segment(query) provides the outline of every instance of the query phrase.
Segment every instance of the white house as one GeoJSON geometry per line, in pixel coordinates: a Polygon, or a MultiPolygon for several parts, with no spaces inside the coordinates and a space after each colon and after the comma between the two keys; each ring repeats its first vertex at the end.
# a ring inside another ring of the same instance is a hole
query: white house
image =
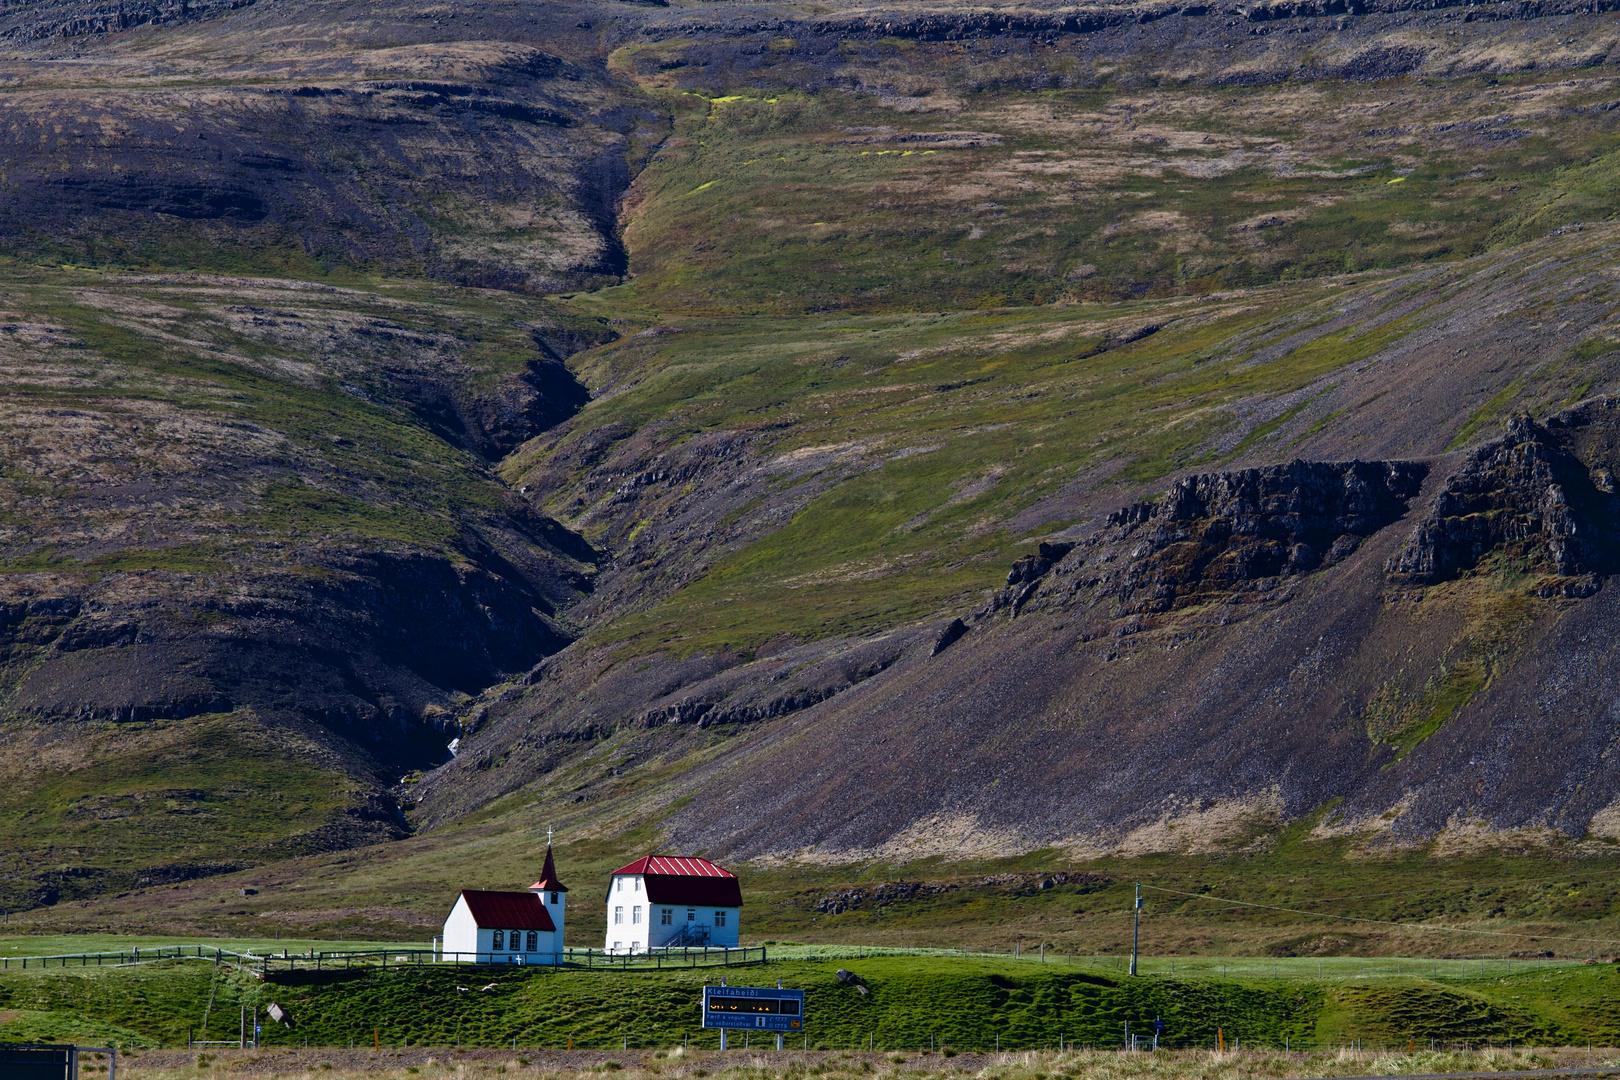
{"type": "Polygon", "coordinates": [[[541,879],[522,892],[462,890],[443,927],[442,960],[483,963],[556,964],[563,959],[566,889],[556,874],[551,847],[548,843],[541,879]]]}
{"type": "Polygon", "coordinates": [[[633,953],[668,947],[698,946],[735,947],[739,944],[739,919],[742,902],[739,879],[733,873],[705,859],[647,856],[615,871],[611,877],[607,903],[607,931],[604,950],[616,953],[633,953]]]}

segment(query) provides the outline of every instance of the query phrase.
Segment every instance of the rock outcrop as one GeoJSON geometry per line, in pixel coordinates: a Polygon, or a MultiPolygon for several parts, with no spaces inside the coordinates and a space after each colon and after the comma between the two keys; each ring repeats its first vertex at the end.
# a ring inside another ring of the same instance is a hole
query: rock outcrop
{"type": "Polygon", "coordinates": [[[1388,561],[1387,570],[1416,583],[1429,584],[1458,577],[1494,560],[1502,569],[1539,576],[1535,589],[1542,595],[1586,596],[1598,588],[1596,575],[1610,572],[1613,527],[1620,518],[1620,497],[1615,496],[1613,463],[1603,456],[1591,461],[1580,460],[1571,445],[1581,433],[1615,422],[1615,406],[1608,401],[1589,404],[1540,424],[1522,413],[1510,419],[1505,436],[1475,450],[1456,473],[1447,479],[1427,517],[1417,525],[1407,546],[1388,561]]]}
{"type": "Polygon", "coordinates": [[[1330,567],[1354,551],[1362,540],[1401,517],[1429,470],[1417,462],[1293,462],[1286,465],[1186,477],[1176,482],[1161,501],[1131,505],[1109,515],[1103,529],[1075,545],[1043,544],[1037,554],[1015,564],[1008,578],[1010,588],[993,602],[992,610],[1010,607],[1020,612],[1036,593],[1037,584],[1051,572],[1042,599],[1064,603],[1075,593],[1088,604],[1111,600],[1117,615],[1159,613],[1276,590],[1286,579],[1330,567]]]}

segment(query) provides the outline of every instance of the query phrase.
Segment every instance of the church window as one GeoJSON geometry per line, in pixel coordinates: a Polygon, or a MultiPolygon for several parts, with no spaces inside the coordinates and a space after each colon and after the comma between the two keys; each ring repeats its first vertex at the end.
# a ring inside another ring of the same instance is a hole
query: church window
{"type": "Polygon", "coordinates": [[[622,906],[616,906],[614,910],[614,923],[617,925],[623,923],[624,910],[622,906]]]}
{"type": "Polygon", "coordinates": [[[672,925],[673,921],[673,910],[665,908],[661,910],[661,925],[672,925]]]}
{"type": "Polygon", "coordinates": [[[499,950],[504,948],[504,932],[501,930],[495,930],[493,933],[493,948],[499,950]]]}
{"type": "Polygon", "coordinates": [[[533,952],[537,951],[538,945],[538,941],[537,932],[531,931],[527,935],[527,952],[533,952]]]}
{"type": "Polygon", "coordinates": [[[718,927],[724,927],[726,924],[726,915],[725,910],[717,909],[714,914],[714,924],[718,927]]]}
{"type": "Polygon", "coordinates": [[[555,905],[558,903],[558,892],[550,892],[550,904],[555,905]]]}

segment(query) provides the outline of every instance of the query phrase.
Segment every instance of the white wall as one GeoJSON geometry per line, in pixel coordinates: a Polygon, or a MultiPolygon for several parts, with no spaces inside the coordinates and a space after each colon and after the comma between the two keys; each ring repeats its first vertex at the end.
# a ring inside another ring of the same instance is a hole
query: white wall
{"type": "MultiPolygon", "coordinates": [[[[563,950],[563,938],[560,930],[536,932],[536,948],[528,950],[527,931],[521,931],[520,948],[510,948],[510,929],[502,927],[479,927],[462,897],[459,897],[446,921],[443,930],[442,959],[448,962],[550,964],[559,961],[563,950]],[[503,948],[497,952],[492,946],[495,929],[503,930],[503,948]]],[[[553,921],[560,924],[560,912],[552,911],[553,921]]]]}
{"type": "Polygon", "coordinates": [[[607,929],[603,950],[611,952],[642,952],[665,945],[682,932],[689,920],[708,929],[710,946],[737,947],[739,943],[740,909],[656,904],[648,902],[643,882],[639,875],[614,876],[611,882],[607,908],[607,929]],[[671,923],[665,926],[661,917],[667,909],[671,914],[671,923]],[[723,925],[716,925],[716,912],[723,913],[723,925]]]}
{"type": "Polygon", "coordinates": [[[560,892],[537,891],[555,926],[555,951],[561,951],[565,941],[565,914],[567,893],[560,892]]]}
{"type": "Polygon", "coordinates": [[[456,954],[464,954],[463,959],[471,959],[479,953],[479,929],[463,897],[459,896],[443,926],[442,948],[446,959],[451,959],[456,954]]]}
{"type": "Polygon", "coordinates": [[[648,904],[642,875],[615,875],[611,878],[606,913],[606,932],[603,951],[620,952],[646,952],[649,946],[648,904]]]}

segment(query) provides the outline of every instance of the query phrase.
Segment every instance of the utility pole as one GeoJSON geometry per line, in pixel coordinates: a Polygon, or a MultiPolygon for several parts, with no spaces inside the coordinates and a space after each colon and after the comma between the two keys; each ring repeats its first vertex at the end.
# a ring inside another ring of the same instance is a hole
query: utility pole
{"type": "Polygon", "coordinates": [[[1130,975],[1134,977],[1138,973],[1137,968],[1140,914],[1143,904],[1141,893],[1141,886],[1137,882],[1133,911],[1133,942],[1130,969],[1130,975]]]}

